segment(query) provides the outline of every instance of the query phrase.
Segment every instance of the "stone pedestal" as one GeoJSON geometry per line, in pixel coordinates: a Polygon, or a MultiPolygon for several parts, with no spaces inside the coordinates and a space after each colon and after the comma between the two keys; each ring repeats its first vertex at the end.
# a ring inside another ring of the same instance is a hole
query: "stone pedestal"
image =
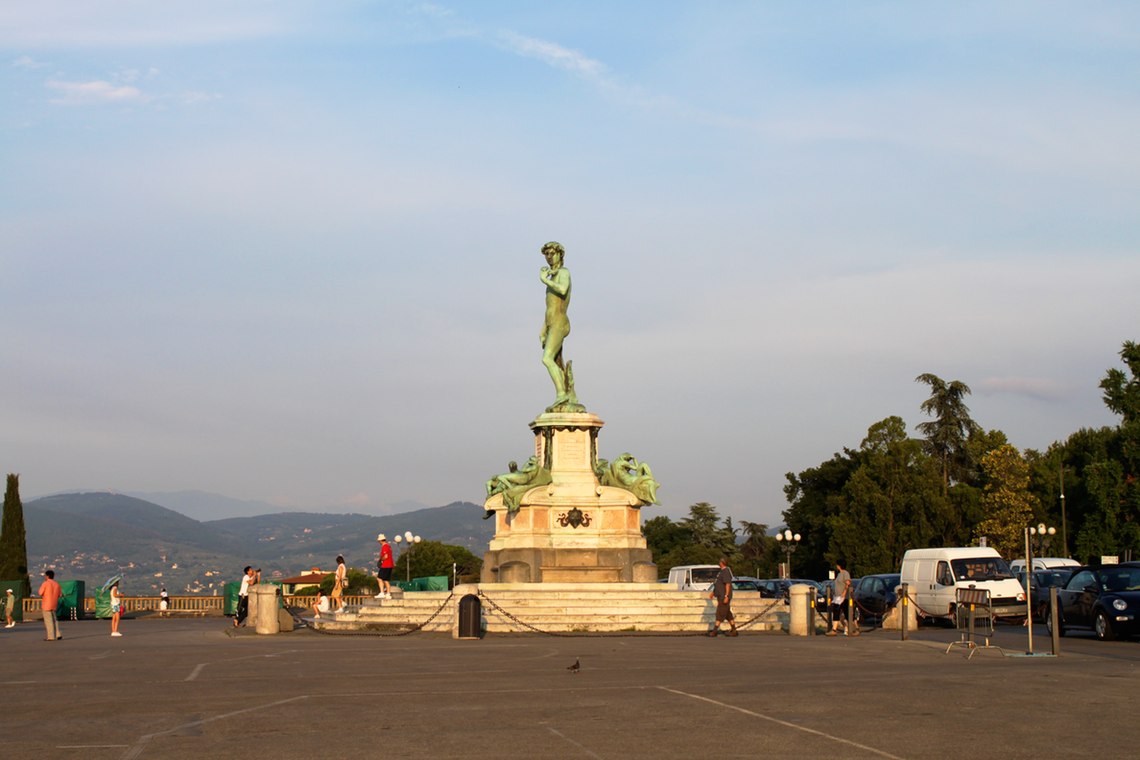
{"type": "Polygon", "coordinates": [[[280,632],[278,616],[278,596],[281,590],[276,586],[268,583],[251,585],[249,592],[249,600],[250,612],[247,624],[252,624],[258,634],[276,634],[280,632]]]}
{"type": "Polygon", "coordinates": [[[657,581],[657,571],[641,530],[640,508],[645,504],[628,489],[600,485],[595,472],[598,434],[604,422],[592,413],[543,413],[529,425],[534,434],[535,459],[550,472],[552,482],[531,489],[521,496],[519,509],[512,514],[504,504],[501,493],[490,497],[483,507],[494,512],[495,534],[484,557],[481,579],[483,583],[649,583],[657,581]]]}
{"type": "Polygon", "coordinates": [[[789,587],[789,607],[788,634],[796,636],[806,636],[810,633],[809,626],[814,626],[814,620],[809,622],[810,602],[811,596],[815,591],[813,587],[805,584],[796,584],[789,587]]]}

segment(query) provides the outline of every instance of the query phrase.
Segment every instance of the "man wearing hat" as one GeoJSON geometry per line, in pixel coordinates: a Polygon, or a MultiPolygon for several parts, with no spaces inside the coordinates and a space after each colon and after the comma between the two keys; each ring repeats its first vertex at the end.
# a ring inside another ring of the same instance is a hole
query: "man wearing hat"
{"type": "Polygon", "coordinates": [[[15,623],[13,618],[15,605],[15,599],[12,588],[7,588],[4,603],[4,613],[6,620],[5,628],[11,628],[15,626],[15,623]]]}
{"type": "Polygon", "coordinates": [[[377,536],[380,543],[380,550],[378,564],[379,593],[376,596],[377,599],[391,599],[390,588],[390,582],[394,564],[393,554],[391,546],[388,542],[385,534],[381,533],[377,536]]]}

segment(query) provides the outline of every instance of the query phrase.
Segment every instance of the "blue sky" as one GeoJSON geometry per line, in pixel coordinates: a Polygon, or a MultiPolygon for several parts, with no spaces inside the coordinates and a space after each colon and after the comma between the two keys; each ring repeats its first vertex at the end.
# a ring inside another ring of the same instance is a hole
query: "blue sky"
{"type": "Polygon", "coordinates": [[[1140,230],[1140,8],[1122,3],[374,2],[36,2],[0,5],[0,338],[2,342],[0,470],[20,473],[24,497],[71,489],[162,491],[198,489],[290,507],[386,512],[482,498],[482,482],[531,450],[528,422],[552,399],[538,344],[544,292],[537,278],[542,243],[561,240],[575,284],[568,344],[582,402],[603,419],[602,456],[629,451],[654,467],[665,514],[676,517],[702,499],[737,519],[779,522],[785,473],[817,465],[892,414],[916,426],[928,388],[913,381],[923,371],[968,383],[974,419],[1021,446],[1041,449],[1082,427],[1115,424],[1096,387],[1125,340],[1137,340],[1140,230]]]}

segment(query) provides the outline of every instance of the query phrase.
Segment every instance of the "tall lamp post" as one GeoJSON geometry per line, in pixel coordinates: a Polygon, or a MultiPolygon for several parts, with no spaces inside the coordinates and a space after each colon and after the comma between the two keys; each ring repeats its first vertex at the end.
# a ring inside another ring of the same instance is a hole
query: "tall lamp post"
{"type": "Polygon", "coordinates": [[[1025,528],[1025,545],[1026,553],[1025,576],[1025,588],[1027,615],[1027,622],[1028,654],[1033,654],[1033,598],[1032,589],[1033,555],[1031,539],[1036,539],[1038,551],[1043,552],[1048,545],[1049,538],[1056,534],[1056,528],[1052,526],[1047,526],[1043,523],[1025,528]]]}
{"type": "Polygon", "coordinates": [[[1039,523],[1037,526],[1033,526],[1029,528],[1030,535],[1036,538],[1034,547],[1039,555],[1043,554],[1048,548],[1050,539],[1057,533],[1057,529],[1052,526],[1047,526],[1043,523],[1039,523]]]}
{"type": "Polygon", "coordinates": [[[777,532],[775,538],[782,547],[786,555],[785,572],[785,578],[791,578],[791,556],[798,547],[802,536],[798,533],[793,533],[790,529],[786,529],[782,532],[777,532]]]}
{"type": "Polygon", "coordinates": [[[410,572],[411,554],[416,544],[420,543],[422,539],[420,535],[415,535],[410,531],[406,531],[402,536],[398,534],[393,538],[398,547],[402,542],[406,542],[408,557],[406,564],[407,574],[406,580],[410,583],[410,572]]]}

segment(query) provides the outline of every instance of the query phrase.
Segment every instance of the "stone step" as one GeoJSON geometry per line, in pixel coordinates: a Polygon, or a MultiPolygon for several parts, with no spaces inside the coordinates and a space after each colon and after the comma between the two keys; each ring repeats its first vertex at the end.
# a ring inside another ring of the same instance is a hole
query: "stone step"
{"type": "MultiPolygon", "coordinates": [[[[499,620],[487,619],[487,633],[614,633],[618,632],[687,633],[699,633],[709,631],[712,622],[704,621],[667,622],[655,621],[644,621],[632,624],[628,621],[572,621],[536,623],[528,620],[526,626],[506,619],[499,620]]],[[[415,623],[351,619],[335,620],[323,616],[320,620],[309,621],[314,628],[328,631],[397,633],[415,627],[415,623]]],[[[784,625],[778,621],[757,621],[740,628],[744,634],[783,631],[784,625]]],[[[451,622],[437,620],[420,628],[423,632],[440,633],[450,633],[452,629],[451,622]]]]}
{"type": "MultiPolygon", "coordinates": [[[[330,614],[309,622],[311,626],[330,631],[399,632],[422,626],[424,631],[449,632],[454,628],[461,597],[483,590],[479,598],[484,629],[489,633],[523,633],[532,631],[559,633],[592,632],[643,632],[676,633],[708,631],[712,624],[716,608],[704,592],[681,592],[651,584],[487,584],[480,586],[462,586],[454,592],[409,592],[388,600],[366,599],[362,605],[350,608],[349,614],[330,614]]],[[[739,623],[747,623],[749,633],[785,629],[788,606],[750,591],[736,594],[732,607],[739,623]]]]}

